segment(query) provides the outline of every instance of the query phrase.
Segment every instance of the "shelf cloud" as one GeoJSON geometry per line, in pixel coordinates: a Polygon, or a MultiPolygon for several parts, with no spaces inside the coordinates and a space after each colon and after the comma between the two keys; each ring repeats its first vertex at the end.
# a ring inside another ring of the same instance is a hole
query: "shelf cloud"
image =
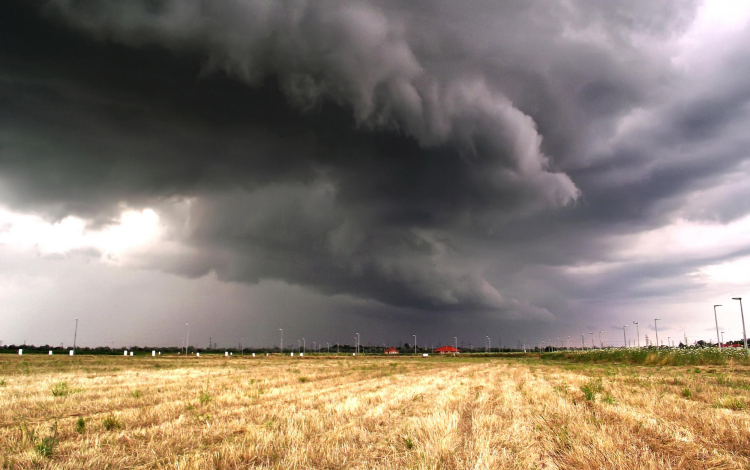
{"type": "Polygon", "coordinates": [[[498,319],[589,324],[599,319],[596,305],[613,295],[639,302],[705,289],[705,267],[745,258],[750,245],[736,229],[750,210],[736,201],[747,200],[750,54],[744,46],[750,37],[744,10],[725,11],[697,1],[564,2],[271,0],[210,2],[199,0],[10,0],[0,9],[0,204],[14,213],[36,215],[52,225],[71,216],[86,223],[91,234],[118,225],[124,214],[153,213],[160,225],[159,239],[127,257],[126,266],[196,278],[214,274],[219,281],[253,285],[269,281],[305,288],[325,298],[350,298],[373,303],[382,314],[491,316],[498,319]],[[698,228],[730,238],[727,249],[704,256],[692,252],[665,259],[648,239],[673,240],[698,228]]]}

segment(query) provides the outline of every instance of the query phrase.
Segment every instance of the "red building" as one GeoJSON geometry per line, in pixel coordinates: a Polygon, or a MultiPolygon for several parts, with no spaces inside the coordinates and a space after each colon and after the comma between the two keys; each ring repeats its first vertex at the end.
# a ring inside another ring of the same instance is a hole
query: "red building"
{"type": "Polygon", "coordinates": [[[435,350],[436,353],[443,354],[451,354],[460,353],[459,349],[456,348],[452,346],[444,346],[435,350]]]}
{"type": "Polygon", "coordinates": [[[399,351],[396,349],[391,347],[386,350],[385,353],[387,355],[399,354],[399,351]]]}

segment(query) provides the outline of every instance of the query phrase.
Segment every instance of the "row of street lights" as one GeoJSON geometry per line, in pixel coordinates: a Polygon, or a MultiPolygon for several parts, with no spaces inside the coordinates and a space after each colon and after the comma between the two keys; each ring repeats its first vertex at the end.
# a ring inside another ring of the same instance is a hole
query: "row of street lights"
{"type": "MultiPolygon", "coordinates": [[[[742,297],[736,297],[731,299],[739,301],[743,330],[743,344],[745,349],[748,348],[747,344],[747,340],[742,302],[742,297]]],[[[718,324],[718,320],[716,308],[722,306],[721,303],[713,306],[715,317],[715,321],[717,337],[717,341],[720,349],[722,348],[723,338],[723,331],[721,337],[720,334],[718,324]]]]}

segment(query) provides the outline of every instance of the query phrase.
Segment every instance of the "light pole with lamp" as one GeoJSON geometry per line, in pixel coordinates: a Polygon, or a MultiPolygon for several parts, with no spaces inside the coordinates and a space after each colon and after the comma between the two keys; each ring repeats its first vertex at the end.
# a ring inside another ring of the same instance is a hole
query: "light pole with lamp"
{"type": "Polygon", "coordinates": [[[639,329],[639,322],[635,321],[632,323],[636,325],[637,341],[638,348],[640,348],[640,344],[639,329]]]}
{"type": "Polygon", "coordinates": [[[717,314],[716,307],[723,306],[720,304],[713,306],[715,317],[715,323],[717,336],[717,340],[719,349],[723,348],[722,347],[722,343],[719,332],[717,314]]]}
{"type": "Polygon", "coordinates": [[[627,348],[626,327],[627,329],[628,325],[624,325],[623,328],[624,346],[624,348],[627,348]]]}
{"type": "Polygon", "coordinates": [[[658,336],[658,328],[657,321],[661,320],[661,318],[655,318],[654,322],[655,324],[656,345],[657,348],[661,347],[660,346],[658,336]]]}
{"type": "Polygon", "coordinates": [[[73,350],[74,352],[76,348],[77,332],[78,318],[75,318],[75,322],[74,339],[73,350]]]}
{"type": "Polygon", "coordinates": [[[742,304],[742,300],[741,296],[736,298],[731,298],[734,300],[738,300],[740,304],[742,320],[743,330],[743,336],[744,348],[746,349],[748,348],[747,343],[747,338],[746,334],[744,318],[744,314],[742,304]]]}
{"type": "Polygon", "coordinates": [[[415,335],[413,335],[414,341],[414,353],[416,356],[417,352],[417,336],[415,335]]]}
{"type": "Polygon", "coordinates": [[[279,330],[280,332],[280,353],[283,354],[283,329],[280,328],[279,330]]]}
{"type": "Polygon", "coordinates": [[[603,348],[603,342],[601,336],[602,333],[604,333],[604,330],[600,330],[599,333],[600,344],[600,348],[604,349],[603,348]]]}

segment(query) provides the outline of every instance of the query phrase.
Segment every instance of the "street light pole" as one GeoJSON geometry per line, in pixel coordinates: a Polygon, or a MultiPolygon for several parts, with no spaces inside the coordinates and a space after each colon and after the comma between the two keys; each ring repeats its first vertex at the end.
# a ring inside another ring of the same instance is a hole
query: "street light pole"
{"type": "Polygon", "coordinates": [[[632,323],[636,325],[637,338],[637,342],[638,348],[640,348],[640,344],[639,329],[639,322],[635,321],[632,323]]]}
{"type": "Polygon", "coordinates": [[[719,332],[717,314],[716,307],[723,306],[720,304],[713,306],[715,315],[715,321],[717,336],[717,341],[719,344],[719,349],[723,348],[722,347],[722,343],[719,332]]]}
{"type": "Polygon", "coordinates": [[[623,328],[624,346],[624,348],[627,348],[626,329],[628,326],[629,325],[624,325],[623,328]]]}
{"type": "Polygon", "coordinates": [[[416,335],[413,335],[414,341],[414,353],[416,356],[417,352],[417,339],[416,335]]]}
{"type": "Polygon", "coordinates": [[[724,340],[724,333],[722,330],[721,335],[721,341],[723,344],[724,340]]]}
{"type": "Polygon", "coordinates": [[[361,334],[357,333],[356,334],[357,339],[356,337],[357,342],[356,347],[357,345],[357,354],[361,353],[360,352],[360,335],[361,334]]]}
{"type": "Polygon", "coordinates": [[[595,346],[593,336],[593,332],[590,332],[591,337],[592,349],[595,349],[595,346]]]}
{"type": "Polygon", "coordinates": [[[567,336],[566,341],[566,351],[568,348],[568,341],[570,338],[570,336],[567,336]]]}
{"type": "Polygon", "coordinates": [[[457,337],[454,336],[454,347],[457,351],[458,348],[457,347],[457,337]]]}
{"type": "Polygon", "coordinates": [[[599,333],[600,344],[600,348],[604,349],[603,348],[603,342],[601,336],[601,335],[604,331],[605,330],[600,330],[599,333]]]}
{"type": "Polygon", "coordinates": [[[658,328],[657,321],[662,319],[660,318],[655,318],[654,323],[655,321],[655,327],[656,343],[656,347],[659,348],[660,346],[658,336],[658,328]]]}
{"type": "Polygon", "coordinates": [[[186,341],[186,356],[188,355],[189,341],[189,323],[186,323],[187,330],[186,341]]]}
{"type": "Polygon", "coordinates": [[[73,350],[75,351],[76,348],[77,332],[78,318],[75,318],[75,322],[74,339],[73,350]]]}
{"type": "Polygon", "coordinates": [[[747,351],[748,346],[747,345],[747,338],[746,334],[744,318],[744,314],[742,306],[742,298],[740,297],[736,297],[738,298],[733,298],[733,300],[738,300],[740,303],[741,312],[743,328],[743,335],[744,347],[747,351]]]}
{"type": "Polygon", "coordinates": [[[585,336],[584,334],[580,335],[582,336],[582,349],[585,350],[585,336]]]}
{"type": "Polygon", "coordinates": [[[280,353],[283,354],[283,329],[280,328],[279,330],[280,332],[280,353]]]}

